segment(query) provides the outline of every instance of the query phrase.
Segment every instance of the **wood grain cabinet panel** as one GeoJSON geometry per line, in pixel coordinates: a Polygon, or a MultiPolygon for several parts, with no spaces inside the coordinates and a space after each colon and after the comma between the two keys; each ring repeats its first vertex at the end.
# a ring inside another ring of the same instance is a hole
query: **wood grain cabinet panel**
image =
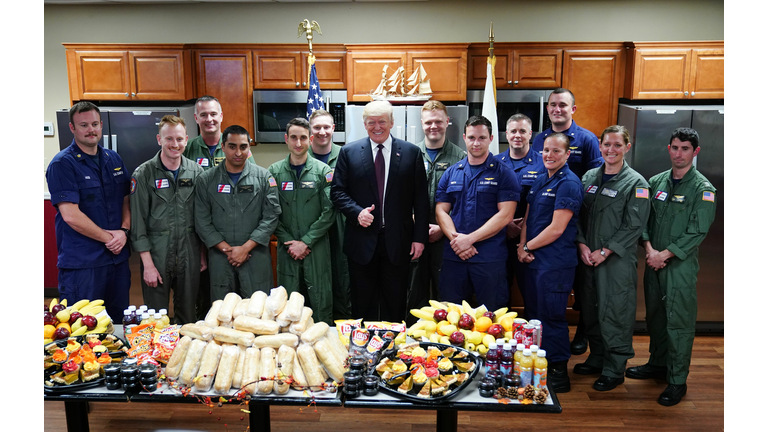
{"type": "Polygon", "coordinates": [[[562,86],[570,90],[575,95],[577,108],[574,118],[578,125],[587,129],[599,136],[606,127],[615,124],[617,120],[618,102],[623,85],[624,69],[624,47],[618,46],[611,49],[565,49],[563,59],[563,67],[562,86]]]}
{"type": "MultiPolygon", "coordinates": [[[[315,61],[315,67],[320,85],[321,90],[342,89],[346,89],[346,51],[314,51],[315,61]]],[[[308,81],[308,60],[309,52],[305,51],[301,53],[301,80],[303,84],[308,81]]],[[[307,88],[305,84],[304,88],[307,88]]]]}
{"type": "Polygon", "coordinates": [[[188,51],[177,50],[173,51],[129,51],[131,85],[132,89],[132,97],[141,100],[185,100],[192,97],[191,58],[188,51]]]}
{"type": "Polygon", "coordinates": [[[296,89],[301,88],[301,65],[302,57],[300,51],[263,51],[257,50],[253,52],[254,69],[254,84],[256,89],[296,89]]]}
{"type": "Polygon", "coordinates": [[[694,49],[692,52],[690,82],[690,98],[703,99],[724,99],[724,49],[694,49]]]}
{"type": "Polygon", "coordinates": [[[436,50],[420,52],[407,52],[406,78],[421,65],[427,74],[432,92],[432,99],[442,101],[466,101],[467,65],[467,55],[466,50],[436,50]]]}
{"type": "Polygon", "coordinates": [[[635,56],[636,64],[634,74],[635,83],[632,93],[632,99],[650,99],[683,98],[688,87],[690,61],[691,49],[640,49],[635,56]]]}
{"type": "Polygon", "coordinates": [[[380,82],[382,77],[382,69],[387,65],[387,76],[391,75],[398,67],[406,64],[406,51],[376,52],[352,52],[348,51],[346,59],[347,63],[348,81],[347,96],[349,101],[370,102],[369,93],[376,89],[380,82]]]}
{"type": "Polygon", "coordinates": [[[222,129],[234,124],[240,125],[253,132],[253,93],[251,51],[195,51],[197,71],[197,96],[210,95],[216,97],[221,104],[223,116],[222,129]]]}
{"type": "MultiPolygon", "coordinates": [[[[472,89],[484,89],[487,77],[487,59],[489,54],[487,49],[468,49],[467,72],[468,77],[467,84],[467,88],[472,89]]],[[[511,75],[510,66],[512,63],[509,50],[495,50],[494,54],[496,58],[495,72],[496,88],[508,88],[511,84],[511,75]]]]}
{"type": "Polygon", "coordinates": [[[70,95],[73,100],[130,99],[131,89],[130,85],[128,51],[83,51],[77,50],[67,54],[69,59],[73,60],[74,64],[69,67],[74,70],[76,76],[69,76],[70,82],[75,81],[74,90],[70,84],[70,87],[75,93],[70,95]]]}
{"type": "Polygon", "coordinates": [[[553,88],[560,87],[563,53],[561,49],[545,49],[541,50],[514,50],[512,57],[513,82],[512,84],[513,88],[553,88]]]}

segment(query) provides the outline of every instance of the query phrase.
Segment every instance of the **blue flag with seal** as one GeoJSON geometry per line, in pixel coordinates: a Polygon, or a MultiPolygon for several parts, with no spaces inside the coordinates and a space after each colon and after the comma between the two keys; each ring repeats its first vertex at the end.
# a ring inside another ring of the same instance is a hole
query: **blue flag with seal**
{"type": "Polygon", "coordinates": [[[325,106],[321,92],[314,62],[314,58],[311,56],[309,60],[310,66],[310,73],[306,115],[308,119],[313,112],[319,109],[325,109],[325,106]]]}

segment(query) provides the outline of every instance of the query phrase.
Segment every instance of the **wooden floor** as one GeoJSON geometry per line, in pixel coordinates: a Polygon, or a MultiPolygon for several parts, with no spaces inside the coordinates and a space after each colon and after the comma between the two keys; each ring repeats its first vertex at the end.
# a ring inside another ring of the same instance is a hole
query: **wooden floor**
{"type": "MultiPolygon", "coordinates": [[[[585,361],[587,354],[572,357],[569,365],[572,391],[558,396],[563,409],[562,414],[539,414],[458,412],[459,431],[476,431],[481,432],[511,430],[524,426],[527,430],[554,431],[583,431],[606,430],[636,431],[657,430],[682,431],[724,431],[724,336],[705,335],[695,337],[692,363],[688,383],[688,393],[678,405],[668,408],[655,402],[666,386],[665,381],[627,379],[624,384],[609,392],[597,392],[591,388],[597,376],[572,375],[573,365],[585,361]]],[[[212,431],[241,432],[248,430],[248,418],[237,405],[209,408],[205,405],[184,404],[111,403],[91,403],[90,431],[113,431],[140,432],[161,429],[186,429],[212,431]]],[[[272,430],[277,432],[368,431],[384,432],[435,431],[435,415],[433,411],[415,411],[331,408],[271,407],[272,430]]],[[[65,432],[66,428],[63,402],[44,402],[45,432],[65,432]]],[[[630,366],[645,364],[648,358],[648,336],[636,335],[634,341],[636,357],[630,361],[630,366]]]]}

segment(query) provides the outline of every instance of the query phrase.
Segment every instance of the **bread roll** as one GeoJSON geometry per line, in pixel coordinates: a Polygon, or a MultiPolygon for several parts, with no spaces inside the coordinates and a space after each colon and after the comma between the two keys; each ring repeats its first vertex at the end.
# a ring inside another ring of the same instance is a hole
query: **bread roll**
{"type": "Polygon", "coordinates": [[[272,392],[275,374],[276,365],[275,354],[275,349],[270,347],[261,348],[261,351],[259,381],[257,385],[257,394],[268,394],[272,392]]]}
{"type": "Polygon", "coordinates": [[[249,301],[248,307],[245,313],[245,315],[256,318],[262,318],[262,314],[267,297],[267,293],[263,291],[255,291],[252,295],[249,301]]]}
{"type": "Polygon", "coordinates": [[[252,346],[255,337],[253,333],[241,331],[226,327],[220,326],[213,329],[213,334],[214,340],[221,342],[226,342],[241,345],[247,347],[252,346]]]}
{"type": "Polygon", "coordinates": [[[278,349],[276,357],[277,363],[277,368],[276,372],[277,378],[274,383],[274,392],[277,394],[286,394],[290,388],[290,381],[292,380],[293,372],[293,366],[296,355],[295,350],[291,347],[284,345],[278,349]]]}
{"type": "Polygon", "coordinates": [[[329,328],[325,336],[337,357],[342,365],[346,363],[349,353],[348,349],[344,345],[340,338],[338,336],[337,331],[333,328],[329,328]]]}
{"type": "Polygon", "coordinates": [[[319,390],[320,386],[326,381],[323,377],[322,368],[318,360],[315,352],[312,346],[308,344],[303,344],[296,350],[302,370],[306,378],[307,384],[315,390],[319,390]]]}
{"type": "Polygon", "coordinates": [[[286,319],[286,309],[284,308],[282,312],[275,318],[276,323],[280,326],[281,329],[281,333],[283,328],[289,328],[290,324],[292,323],[291,321],[286,319]]]}
{"type": "Polygon", "coordinates": [[[298,321],[301,317],[302,313],[305,303],[305,299],[303,295],[298,292],[292,292],[286,304],[284,309],[285,315],[285,319],[291,322],[298,321]]]}
{"type": "Polygon", "coordinates": [[[204,320],[206,325],[209,327],[214,328],[218,327],[219,325],[218,315],[224,300],[215,300],[212,304],[204,320]]]}
{"type": "Polygon", "coordinates": [[[242,298],[238,294],[233,292],[228,292],[224,298],[221,306],[217,315],[217,319],[221,322],[228,322],[232,321],[233,317],[233,312],[238,303],[242,298]]]}
{"type": "Polygon", "coordinates": [[[321,321],[314,324],[305,331],[301,336],[301,340],[306,343],[313,344],[322,337],[324,337],[328,331],[329,327],[327,323],[321,321]]]}
{"type": "Polygon", "coordinates": [[[344,371],[343,365],[339,361],[326,337],[324,337],[315,342],[313,348],[318,358],[327,372],[331,379],[338,383],[343,383],[345,369],[344,371]]]}
{"type": "Polygon", "coordinates": [[[246,298],[245,299],[241,299],[237,304],[233,311],[232,316],[233,320],[239,316],[244,315],[250,301],[250,299],[246,298]]]}
{"type": "Polygon", "coordinates": [[[311,321],[313,312],[314,311],[310,308],[306,306],[302,308],[302,312],[300,317],[298,321],[293,322],[289,327],[289,332],[300,336],[309,326],[309,322],[311,321]]]}
{"type": "Polygon", "coordinates": [[[193,380],[197,374],[204,349],[208,343],[199,339],[193,339],[190,343],[178,381],[182,384],[187,386],[191,386],[193,380]]]}
{"type": "Polygon", "coordinates": [[[205,325],[201,325],[188,323],[181,326],[179,330],[179,334],[183,336],[188,336],[195,339],[199,339],[203,340],[207,342],[213,339],[213,335],[212,328],[205,325]]]}
{"type": "Polygon", "coordinates": [[[274,321],[268,321],[244,315],[241,315],[234,319],[234,329],[253,333],[259,335],[271,335],[278,334],[280,330],[278,323],[274,321]]]}
{"type": "Polygon", "coordinates": [[[275,335],[264,335],[256,337],[253,341],[252,346],[259,348],[270,347],[276,349],[283,345],[286,345],[294,348],[298,346],[299,339],[296,335],[289,333],[280,333],[275,335]]]}
{"type": "Polygon", "coordinates": [[[259,348],[247,348],[245,351],[244,368],[242,381],[240,387],[244,387],[245,391],[251,395],[255,394],[261,370],[260,363],[260,358],[261,354],[259,348]]]}
{"type": "Polygon", "coordinates": [[[291,385],[291,387],[297,390],[304,390],[308,386],[306,377],[305,376],[299,360],[298,355],[294,356],[293,373],[293,382],[291,385]]]}
{"type": "Polygon", "coordinates": [[[239,351],[238,359],[235,368],[232,381],[231,386],[235,388],[240,388],[242,385],[243,376],[245,368],[246,347],[238,345],[233,345],[238,347],[239,351]]]}
{"type": "Polygon", "coordinates": [[[222,353],[222,347],[214,341],[208,342],[204,349],[200,364],[200,366],[195,379],[195,389],[202,392],[206,392],[210,390],[213,383],[222,353]]]}
{"type": "Polygon", "coordinates": [[[190,344],[192,342],[192,338],[188,336],[183,336],[177,343],[169,360],[166,366],[165,373],[167,378],[174,380],[178,379],[190,344]]]}
{"type": "Polygon", "coordinates": [[[283,310],[287,302],[288,296],[287,292],[284,287],[280,286],[271,290],[269,295],[265,302],[265,311],[272,317],[277,317],[283,310]]]}
{"type": "Polygon", "coordinates": [[[240,349],[238,345],[230,345],[223,348],[214,383],[214,390],[219,393],[228,393],[232,385],[234,374],[240,353],[240,349]]]}

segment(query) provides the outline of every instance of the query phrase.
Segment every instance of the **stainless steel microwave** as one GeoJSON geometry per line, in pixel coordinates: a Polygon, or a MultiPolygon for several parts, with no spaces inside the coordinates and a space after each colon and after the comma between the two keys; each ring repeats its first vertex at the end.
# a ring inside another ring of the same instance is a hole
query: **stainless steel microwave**
{"type": "MultiPolygon", "coordinates": [[[[285,127],[290,120],[298,117],[307,118],[306,113],[308,90],[255,90],[253,94],[254,114],[255,140],[260,143],[284,143],[285,127]]],[[[334,117],[335,131],[333,135],[333,142],[339,144],[345,144],[345,110],[347,102],[347,90],[330,90],[322,92],[327,111],[334,117]]]]}
{"type": "MultiPolygon", "coordinates": [[[[527,115],[532,121],[532,137],[550,127],[551,123],[546,111],[547,102],[552,90],[497,90],[497,117],[499,130],[497,131],[500,143],[508,143],[505,133],[506,122],[512,115],[520,113],[527,115]]],[[[484,90],[467,90],[467,104],[469,108],[469,116],[481,115],[484,94],[484,90]]]]}

